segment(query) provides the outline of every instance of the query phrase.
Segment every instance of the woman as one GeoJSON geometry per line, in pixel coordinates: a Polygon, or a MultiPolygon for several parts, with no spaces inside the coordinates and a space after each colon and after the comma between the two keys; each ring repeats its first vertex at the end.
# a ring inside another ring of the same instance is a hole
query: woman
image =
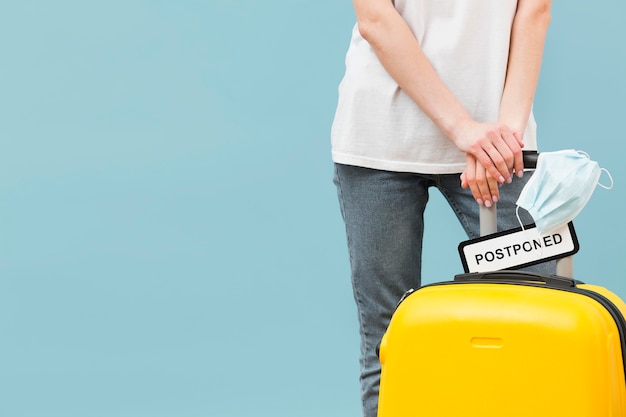
{"type": "MultiPolygon", "coordinates": [[[[478,207],[499,202],[499,230],[516,227],[515,202],[527,179],[523,174],[522,148],[536,149],[536,126],[532,111],[533,99],[539,76],[543,49],[550,18],[551,0],[354,0],[357,21],[346,58],[346,71],[339,88],[339,99],[332,131],[332,156],[335,163],[335,182],[346,227],[354,295],[358,310],[361,339],[361,382],[364,417],[376,417],[380,366],[375,352],[397,302],[406,289],[420,286],[423,216],[430,186],[437,187],[448,201],[470,238],[478,235],[478,207]]],[[[536,271],[554,273],[554,263],[537,266],[536,271]]],[[[526,213],[522,213],[524,222],[533,222],[526,213]]]]}

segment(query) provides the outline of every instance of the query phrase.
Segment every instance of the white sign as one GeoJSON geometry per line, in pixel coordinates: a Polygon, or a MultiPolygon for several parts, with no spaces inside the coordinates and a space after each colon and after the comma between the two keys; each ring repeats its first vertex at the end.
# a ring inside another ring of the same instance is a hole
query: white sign
{"type": "Polygon", "coordinates": [[[579,246],[572,222],[552,232],[541,235],[534,226],[529,226],[524,230],[519,228],[504,232],[497,233],[462,242],[459,246],[459,251],[463,264],[466,273],[475,272],[483,272],[516,268],[573,255],[579,250],[579,246]]]}

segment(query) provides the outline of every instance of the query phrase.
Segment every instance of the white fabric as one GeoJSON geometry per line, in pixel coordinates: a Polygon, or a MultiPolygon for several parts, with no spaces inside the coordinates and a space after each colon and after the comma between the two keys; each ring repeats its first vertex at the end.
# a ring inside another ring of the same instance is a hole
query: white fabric
{"type": "MultiPolygon", "coordinates": [[[[465,166],[465,156],[398,86],[381,65],[367,41],[363,40],[355,24],[345,62],[346,70],[339,87],[338,104],[331,132],[333,162],[386,170],[438,174],[462,172],[465,166]]],[[[506,74],[511,26],[517,8],[517,0],[395,0],[395,7],[407,22],[440,77],[469,113],[478,121],[496,121],[506,74]]],[[[524,135],[525,149],[536,149],[536,126],[532,113],[524,135]]]]}

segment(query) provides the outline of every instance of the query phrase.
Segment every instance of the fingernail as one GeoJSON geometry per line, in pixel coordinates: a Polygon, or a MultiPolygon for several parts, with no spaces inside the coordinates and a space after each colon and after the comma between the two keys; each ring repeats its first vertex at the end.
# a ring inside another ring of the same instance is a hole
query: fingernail
{"type": "Polygon", "coordinates": [[[495,196],[492,198],[493,202],[493,203],[497,203],[498,202],[498,198],[499,197],[495,196]]]}
{"type": "Polygon", "coordinates": [[[498,180],[500,183],[504,183],[505,181],[504,177],[502,176],[500,176],[498,180]]]}
{"type": "Polygon", "coordinates": [[[478,199],[476,200],[479,205],[483,205],[483,203],[482,199],[478,199]]]}
{"type": "Polygon", "coordinates": [[[506,181],[508,184],[512,183],[512,177],[508,177],[506,181]]]}
{"type": "Polygon", "coordinates": [[[523,170],[521,170],[517,172],[517,174],[518,178],[522,178],[523,176],[523,170]]]}
{"type": "Polygon", "coordinates": [[[492,202],[490,200],[486,200],[485,202],[485,206],[488,208],[490,208],[492,206],[492,202]]]}

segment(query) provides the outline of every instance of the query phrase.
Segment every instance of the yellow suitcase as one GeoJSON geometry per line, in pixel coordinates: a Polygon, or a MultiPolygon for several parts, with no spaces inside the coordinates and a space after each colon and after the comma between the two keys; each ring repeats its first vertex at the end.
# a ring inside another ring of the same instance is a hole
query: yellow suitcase
{"type": "Polygon", "coordinates": [[[570,279],[532,274],[516,271],[498,271],[490,273],[458,275],[455,281],[429,285],[409,293],[400,303],[381,342],[379,353],[382,366],[378,417],[583,417],[626,416],[626,385],[624,372],[626,323],[622,314],[626,312],[626,304],[606,288],[578,283],[570,279]]]}

